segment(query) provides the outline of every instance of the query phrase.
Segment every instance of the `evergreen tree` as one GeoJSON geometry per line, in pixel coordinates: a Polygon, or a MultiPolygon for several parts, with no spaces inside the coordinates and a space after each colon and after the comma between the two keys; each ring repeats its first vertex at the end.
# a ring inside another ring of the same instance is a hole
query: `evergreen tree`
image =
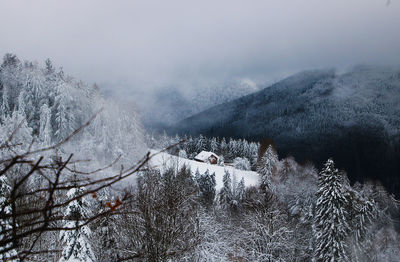
{"type": "Polygon", "coordinates": [[[4,119],[11,113],[10,110],[9,103],[8,92],[8,88],[5,86],[3,86],[2,101],[1,110],[0,115],[1,113],[1,118],[0,120],[4,122],[4,119]]]}
{"type": "Polygon", "coordinates": [[[20,95],[24,104],[24,109],[27,116],[29,124],[37,134],[38,130],[39,132],[39,127],[40,109],[42,102],[44,94],[45,96],[44,87],[45,80],[42,74],[39,70],[37,70],[36,66],[32,66],[32,67],[26,70],[27,72],[25,82],[23,87],[23,91],[20,95]]]}
{"type": "Polygon", "coordinates": [[[227,150],[228,144],[227,146],[226,139],[224,138],[222,138],[220,145],[219,153],[224,156],[226,157],[227,150]]]}
{"type": "MultiPolygon", "coordinates": [[[[0,217],[4,217],[3,214],[6,215],[11,214],[11,206],[7,203],[7,199],[9,196],[11,191],[11,187],[9,185],[7,177],[3,174],[0,178],[0,217]]],[[[11,231],[6,231],[12,229],[12,223],[11,218],[0,218],[0,241],[12,237],[11,231]]],[[[0,252],[7,249],[9,250],[4,253],[0,253],[0,261],[19,261],[18,259],[12,260],[8,260],[8,259],[17,255],[17,251],[12,246],[17,243],[10,243],[4,246],[0,246],[0,252]]]]}
{"type": "Polygon", "coordinates": [[[60,141],[69,135],[76,129],[75,120],[77,113],[72,110],[73,105],[73,101],[70,95],[70,88],[67,83],[61,80],[58,85],[57,96],[56,94],[55,101],[56,112],[55,117],[55,135],[60,141]]]}
{"type": "Polygon", "coordinates": [[[205,173],[201,174],[199,178],[196,181],[200,192],[200,196],[202,197],[204,201],[207,205],[211,205],[214,201],[216,193],[216,186],[215,173],[214,173],[210,175],[208,168],[205,173]]]}
{"type": "Polygon", "coordinates": [[[329,261],[334,262],[349,261],[347,250],[346,240],[348,235],[349,227],[346,208],[348,202],[344,193],[343,178],[339,171],[335,168],[333,160],[329,159],[320,173],[318,186],[319,188],[316,195],[317,197],[315,220],[314,219],[315,240],[314,261],[329,261]]]}
{"type": "Polygon", "coordinates": [[[206,144],[206,140],[203,135],[200,134],[198,138],[197,137],[196,146],[196,152],[199,153],[204,150],[205,150],[206,144]]]}
{"type": "Polygon", "coordinates": [[[217,152],[218,148],[218,143],[216,138],[214,136],[210,141],[210,151],[215,152],[217,152]]]}
{"type": "Polygon", "coordinates": [[[49,58],[45,60],[45,74],[46,76],[54,74],[55,70],[52,62],[49,58]]]}
{"type": "Polygon", "coordinates": [[[244,178],[242,177],[238,185],[237,184],[236,197],[240,203],[243,199],[245,189],[245,185],[244,178]]]}
{"type": "Polygon", "coordinates": [[[46,145],[50,145],[51,140],[52,136],[51,117],[51,112],[47,104],[43,104],[40,109],[40,123],[39,140],[46,145]]]}
{"type": "MultiPolygon", "coordinates": [[[[60,239],[64,246],[60,260],[60,262],[91,262],[95,261],[95,257],[92,251],[91,245],[89,243],[91,232],[88,226],[83,226],[85,219],[89,214],[89,203],[85,197],[83,197],[71,202],[67,207],[64,215],[66,221],[64,226],[67,228],[71,228],[72,230],[61,231],[60,235],[60,239]]],[[[79,197],[85,190],[85,188],[74,188],[69,190],[67,194],[69,198],[79,197]]]]}
{"type": "Polygon", "coordinates": [[[225,170],[225,172],[223,178],[223,186],[219,194],[220,202],[221,205],[224,206],[229,205],[233,197],[232,190],[232,182],[230,174],[228,170],[225,170]]]}
{"type": "Polygon", "coordinates": [[[273,147],[270,145],[261,159],[260,163],[258,167],[257,171],[260,176],[261,182],[261,188],[265,190],[266,189],[272,189],[271,186],[271,179],[274,173],[276,168],[276,164],[278,163],[278,157],[273,147]]]}
{"type": "Polygon", "coordinates": [[[228,144],[227,149],[227,154],[226,158],[230,160],[233,160],[238,154],[238,148],[236,140],[235,140],[231,138],[228,144]]]}
{"type": "Polygon", "coordinates": [[[198,168],[197,167],[194,177],[194,179],[196,182],[200,180],[201,175],[198,168]]]}

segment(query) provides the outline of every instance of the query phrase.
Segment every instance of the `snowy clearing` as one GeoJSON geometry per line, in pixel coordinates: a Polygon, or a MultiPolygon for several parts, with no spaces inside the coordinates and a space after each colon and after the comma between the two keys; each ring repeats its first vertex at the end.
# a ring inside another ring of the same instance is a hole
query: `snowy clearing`
{"type": "Polygon", "coordinates": [[[186,165],[190,167],[193,176],[197,169],[198,169],[200,173],[204,173],[208,169],[211,175],[215,171],[216,179],[216,189],[219,190],[223,187],[223,176],[226,169],[232,176],[236,176],[238,183],[243,176],[245,183],[245,187],[251,186],[258,185],[259,181],[259,177],[257,173],[252,171],[245,171],[236,169],[230,166],[223,166],[213,165],[183,158],[171,155],[167,153],[162,152],[157,154],[156,153],[160,150],[150,150],[151,154],[156,154],[151,160],[150,161],[150,165],[155,168],[159,168],[161,170],[167,166],[172,164],[177,163],[179,167],[186,165]]]}

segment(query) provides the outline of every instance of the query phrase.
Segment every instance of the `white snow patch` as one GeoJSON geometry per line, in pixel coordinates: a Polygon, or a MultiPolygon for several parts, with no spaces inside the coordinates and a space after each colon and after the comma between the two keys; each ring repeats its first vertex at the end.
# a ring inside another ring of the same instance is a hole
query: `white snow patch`
{"type": "MultiPolygon", "coordinates": [[[[242,178],[244,178],[245,186],[247,187],[251,186],[255,186],[259,184],[259,176],[256,172],[250,171],[238,170],[233,167],[229,166],[223,166],[213,165],[192,160],[186,159],[171,155],[163,152],[159,153],[152,158],[151,159],[149,164],[153,167],[162,170],[164,168],[176,163],[179,167],[186,165],[190,167],[193,176],[198,168],[200,173],[204,173],[208,169],[211,175],[215,171],[216,179],[216,189],[219,190],[223,187],[223,176],[226,169],[232,176],[236,176],[238,182],[242,178]]],[[[156,150],[150,150],[151,155],[160,152],[156,150]]]]}

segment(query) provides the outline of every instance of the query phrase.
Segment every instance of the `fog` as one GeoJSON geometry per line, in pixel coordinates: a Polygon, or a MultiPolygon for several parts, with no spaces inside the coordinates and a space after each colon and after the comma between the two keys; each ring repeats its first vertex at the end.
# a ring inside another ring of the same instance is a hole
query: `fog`
{"type": "Polygon", "coordinates": [[[346,68],[355,64],[400,64],[400,2],[381,0],[282,0],[278,1],[266,0],[241,1],[231,0],[212,1],[208,0],[196,1],[175,0],[165,1],[108,1],[102,0],[70,1],[29,1],[1,0],[0,5],[0,55],[10,52],[16,53],[20,58],[41,62],[50,57],[57,66],[62,66],[65,71],[90,83],[97,82],[101,87],[118,96],[128,96],[138,91],[151,90],[172,86],[188,88],[238,79],[260,83],[272,82],[297,71],[327,67],[346,68]]]}

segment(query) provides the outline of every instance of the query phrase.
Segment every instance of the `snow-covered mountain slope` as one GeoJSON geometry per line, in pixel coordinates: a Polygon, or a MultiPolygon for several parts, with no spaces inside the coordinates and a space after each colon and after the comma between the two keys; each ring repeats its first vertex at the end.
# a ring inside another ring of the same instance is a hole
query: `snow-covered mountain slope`
{"type": "Polygon", "coordinates": [[[216,189],[218,190],[222,188],[223,184],[223,176],[226,170],[234,177],[236,177],[238,183],[244,177],[245,187],[258,185],[259,181],[259,176],[256,172],[250,171],[245,171],[236,169],[230,166],[223,166],[213,165],[183,158],[171,155],[163,152],[159,153],[159,151],[155,150],[151,150],[150,153],[155,155],[151,159],[149,165],[152,167],[162,170],[166,167],[177,164],[178,168],[184,165],[190,167],[193,176],[197,169],[198,169],[200,173],[205,173],[208,168],[211,175],[215,171],[216,179],[216,189]]]}
{"type": "Polygon", "coordinates": [[[319,165],[332,156],[338,166],[345,169],[353,181],[371,179],[382,181],[389,190],[400,195],[400,67],[366,66],[357,66],[348,72],[339,74],[332,70],[307,71],[292,76],[260,91],[214,107],[185,119],[171,128],[170,133],[242,138],[260,141],[265,138],[273,139],[281,157],[292,154],[299,162],[310,160],[319,165]]]}

